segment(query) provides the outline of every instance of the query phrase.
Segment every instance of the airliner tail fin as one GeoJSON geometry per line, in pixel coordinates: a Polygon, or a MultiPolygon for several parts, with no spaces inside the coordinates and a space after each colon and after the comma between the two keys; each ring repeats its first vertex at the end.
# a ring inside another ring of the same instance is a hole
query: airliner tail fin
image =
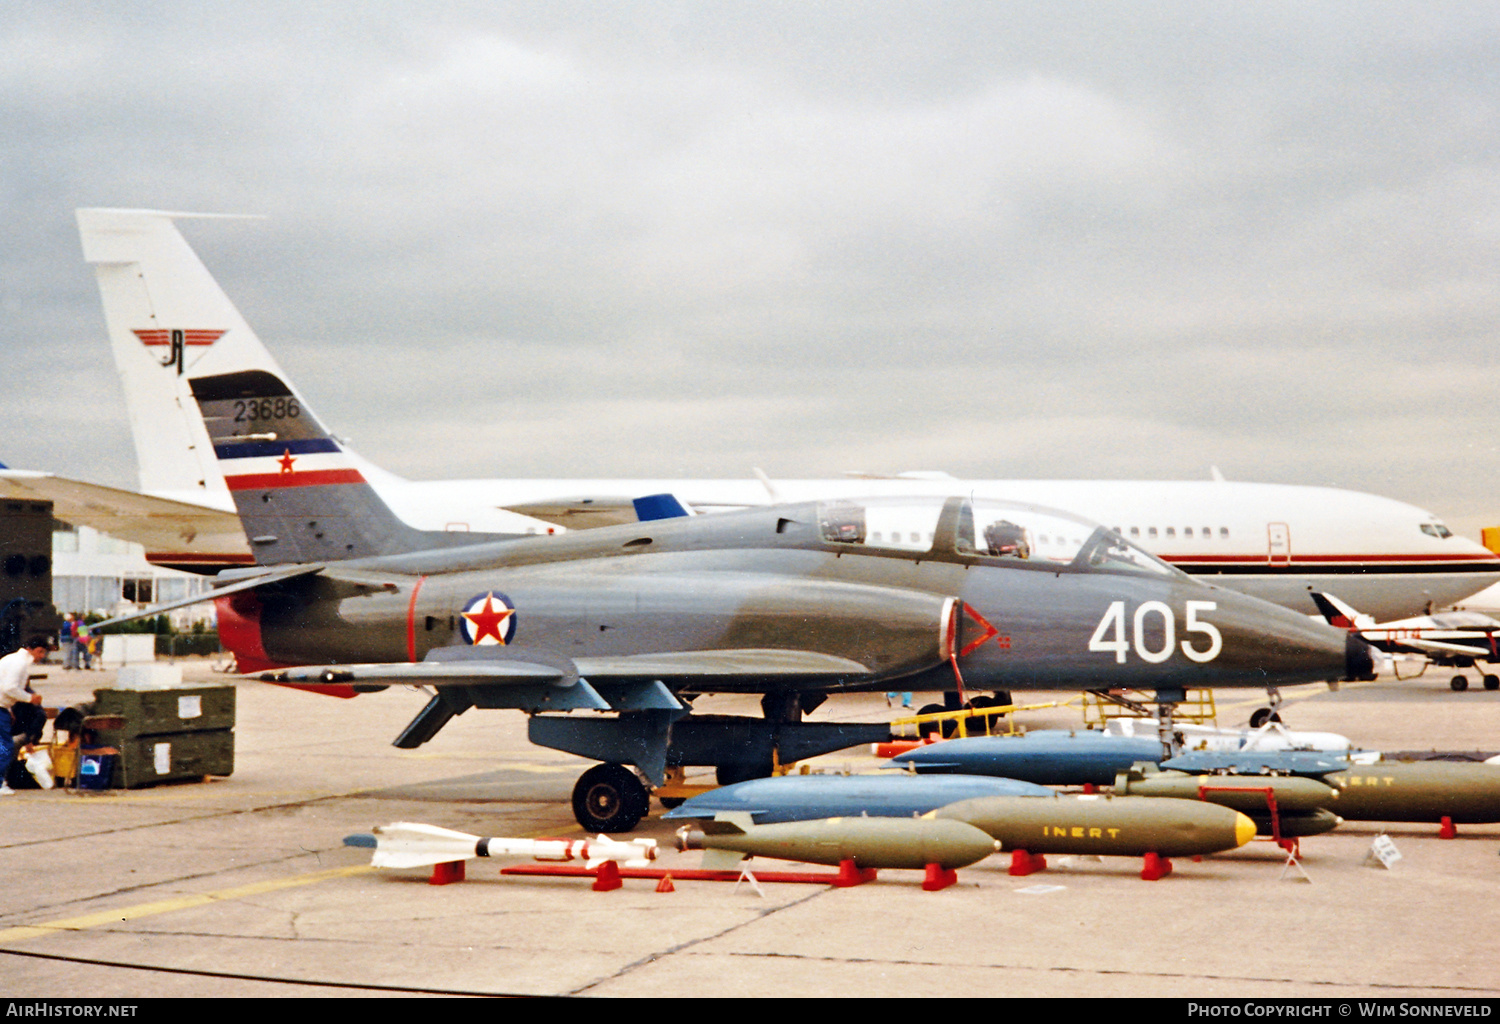
{"type": "Polygon", "coordinates": [[[231,505],[186,380],[190,376],[259,369],[285,379],[284,373],[178,231],[174,220],[202,215],[126,209],[80,209],[76,211],[85,260],[95,266],[113,356],[124,387],[139,464],[143,492],[230,509],[231,505]]]}

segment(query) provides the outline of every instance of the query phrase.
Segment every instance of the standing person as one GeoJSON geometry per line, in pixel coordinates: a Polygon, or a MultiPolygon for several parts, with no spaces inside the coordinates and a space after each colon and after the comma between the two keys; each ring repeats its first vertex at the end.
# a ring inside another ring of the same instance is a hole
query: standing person
{"type": "Polygon", "coordinates": [[[60,635],[64,659],[64,670],[76,670],[79,666],[78,618],[71,612],[66,614],[60,635]]]}
{"type": "Polygon", "coordinates": [[[13,735],[15,730],[12,708],[19,703],[41,704],[42,697],[29,689],[28,681],[31,665],[44,661],[49,650],[53,649],[54,642],[45,635],[34,635],[27,640],[22,648],[0,659],[0,797],[14,792],[5,781],[16,752],[13,735]]]}
{"type": "Polygon", "coordinates": [[[80,618],[75,624],[75,631],[78,647],[79,656],[82,661],[82,669],[89,670],[93,669],[93,658],[98,640],[91,632],[87,623],[80,618]]]}

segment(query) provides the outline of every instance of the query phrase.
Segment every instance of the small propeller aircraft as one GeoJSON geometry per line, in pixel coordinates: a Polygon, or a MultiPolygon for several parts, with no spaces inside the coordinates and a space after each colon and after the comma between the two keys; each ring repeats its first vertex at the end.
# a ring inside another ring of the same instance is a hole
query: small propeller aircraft
{"type": "Polygon", "coordinates": [[[683,765],[714,765],[722,784],[765,776],[777,765],[884,737],[887,727],[801,720],[833,693],[898,689],[952,693],[1022,689],[1146,689],[1168,706],[1188,687],[1286,685],[1364,675],[1371,663],[1366,644],[1313,618],[1191,578],[1102,527],[1057,510],[950,496],[826,500],[638,522],[564,534],[493,539],[409,529],[394,516],[326,432],[272,373],[247,371],[191,381],[259,567],[224,571],[214,592],[221,638],[245,671],[268,681],[344,696],[397,684],[430,685],[435,695],[394,742],[415,748],[472,706],[528,712],[531,741],[604,762],[584,774],[574,792],[574,813],[590,832],[628,832],[647,811],[650,785],[683,765]],[[763,718],[692,715],[691,701],[706,691],[762,694],[763,718]]]}
{"type": "MultiPolygon", "coordinates": [[[[1499,620],[1479,612],[1458,610],[1411,617],[1379,623],[1370,615],[1361,613],[1334,595],[1314,592],[1311,596],[1329,623],[1349,630],[1378,650],[1388,654],[1418,654],[1434,665],[1471,669],[1481,662],[1500,663],[1499,620]]],[[[1500,676],[1491,671],[1481,675],[1485,690],[1500,690],[1500,676]]],[[[1461,692],[1468,688],[1468,678],[1460,672],[1450,679],[1450,689],[1461,692]]]]}

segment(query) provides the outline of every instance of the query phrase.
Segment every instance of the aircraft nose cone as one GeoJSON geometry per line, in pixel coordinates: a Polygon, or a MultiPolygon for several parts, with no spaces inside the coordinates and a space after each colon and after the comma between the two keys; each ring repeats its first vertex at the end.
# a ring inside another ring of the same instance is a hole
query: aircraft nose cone
{"type": "Polygon", "coordinates": [[[1220,591],[1217,614],[1224,637],[1224,649],[1215,662],[1224,678],[1236,677],[1235,683],[1223,682],[1219,685],[1290,685],[1296,682],[1320,682],[1344,679],[1351,670],[1363,668],[1367,674],[1371,663],[1366,651],[1356,651],[1349,643],[1349,633],[1302,613],[1271,604],[1246,595],[1231,596],[1220,591]]]}
{"type": "Polygon", "coordinates": [[[1373,648],[1355,633],[1350,632],[1346,640],[1346,679],[1355,680],[1375,677],[1376,672],[1373,648]]]}

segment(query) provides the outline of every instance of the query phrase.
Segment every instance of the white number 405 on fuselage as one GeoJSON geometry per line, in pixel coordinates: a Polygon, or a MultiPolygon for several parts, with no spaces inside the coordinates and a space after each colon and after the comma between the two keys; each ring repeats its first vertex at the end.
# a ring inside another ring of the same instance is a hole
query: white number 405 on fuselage
{"type": "MultiPolygon", "coordinates": [[[[1176,622],[1172,608],[1160,601],[1147,601],[1138,606],[1130,620],[1131,639],[1127,639],[1127,619],[1124,600],[1111,603],[1089,641],[1089,651],[1114,652],[1116,663],[1125,663],[1131,648],[1144,661],[1155,664],[1163,663],[1171,657],[1176,646],[1176,622]],[[1154,650],[1147,646],[1146,625],[1152,615],[1159,617],[1161,624],[1161,646],[1154,650]]],[[[1186,601],[1183,629],[1184,634],[1200,634],[1207,638],[1207,649],[1196,649],[1187,639],[1180,642],[1181,653],[1194,662],[1205,663],[1214,660],[1222,650],[1222,635],[1213,624],[1199,619],[1198,614],[1216,609],[1215,601],[1186,601]]]]}

